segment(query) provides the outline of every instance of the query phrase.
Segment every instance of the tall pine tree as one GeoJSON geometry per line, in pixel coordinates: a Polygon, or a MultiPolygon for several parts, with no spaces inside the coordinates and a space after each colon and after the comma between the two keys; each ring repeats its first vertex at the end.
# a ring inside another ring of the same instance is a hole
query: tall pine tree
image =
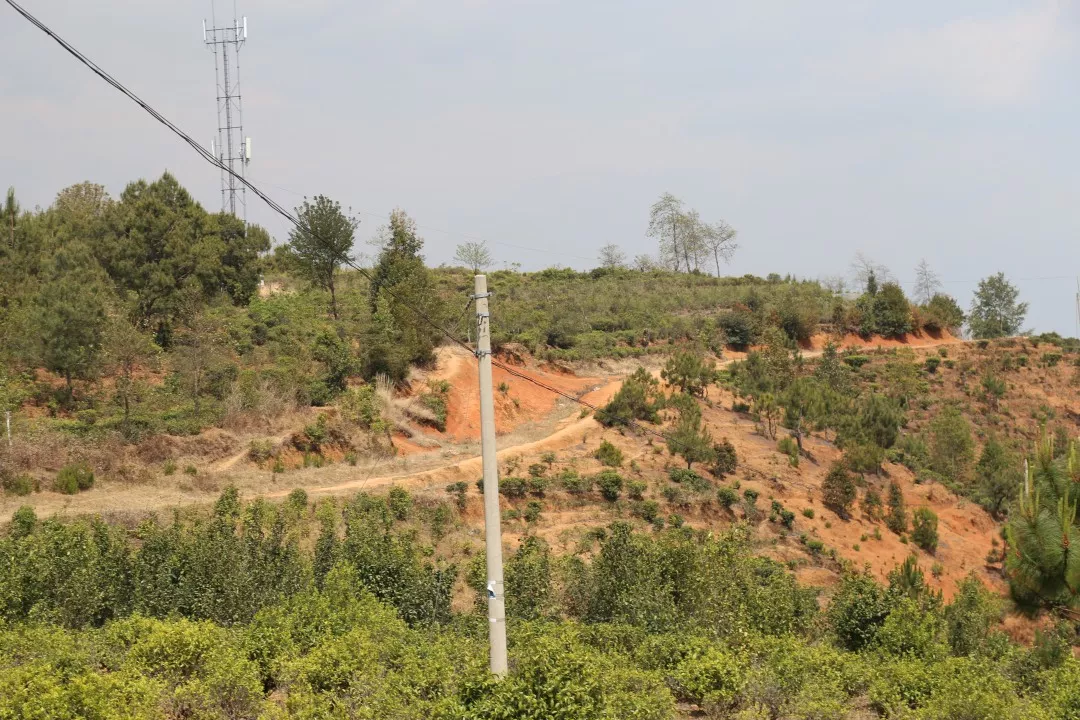
{"type": "Polygon", "coordinates": [[[1077,503],[1080,498],[1080,449],[1073,442],[1064,455],[1055,460],[1053,438],[1047,436],[1040,440],[1035,460],[1030,464],[1015,512],[1011,513],[1007,531],[1008,546],[1005,561],[1005,572],[1010,581],[1012,596],[1019,602],[1029,605],[1058,606],[1075,606],[1080,604],[1080,531],[1077,526],[1077,503]]]}

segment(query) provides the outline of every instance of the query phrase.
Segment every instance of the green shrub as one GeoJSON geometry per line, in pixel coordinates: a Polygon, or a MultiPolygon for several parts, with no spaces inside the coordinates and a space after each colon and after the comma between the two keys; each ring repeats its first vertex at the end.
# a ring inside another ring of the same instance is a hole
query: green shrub
{"type": "Polygon", "coordinates": [[[865,355],[852,354],[850,355],[846,355],[842,358],[844,363],[845,363],[850,367],[854,369],[858,369],[870,362],[871,358],[865,355]]]}
{"type": "Polygon", "coordinates": [[[674,482],[684,484],[693,492],[702,493],[711,490],[711,483],[697,472],[683,468],[671,468],[669,471],[669,478],[674,482]]]}
{"type": "Polygon", "coordinates": [[[527,480],[529,492],[538,497],[544,497],[549,485],[549,480],[543,476],[530,476],[527,480]]]}
{"type": "Polygon", "coordinates": [[[170,476],[174,474],[177,469],[177,465],[175,461],[171,459],[165,461],[163,465],[163,474],[166,476],[170,476]]]}
{"type": "Polygon", "coordinates": [[[875,639],[880,628],[887,618],[889,610],[888,600],[883,589],[870,575],[863,573],[847,573],[842,577],[840,585],[834,595],[829,607],[828,616],[832,629],[842,647],[855,651],[868,647],[875,639]]]}
{"type": "Polygon", "coordinates": [[[623,477],[613,470],[605,470],[595,476],[595,482],[602,495],[606,500],[614,502],[619,498],[619,495],[623,488],[624,482],[623,477]]]}
{"type": "Polygon", "coordinates": [[[499,493],[509,498],[524,498],[528,491],[528,484],[525,479],[516,477],[504,477],[499,479],[499,493]]]}
{"type": "Polygon", "coordinates": [[[679,701],[695,703],[713,713],[732,706],[738,697],[746,682],[746,670],[735,655],[720,649],[711,648],[702,655],[695,655],[687,658],[672,672],[672,684],[675,696],[679,701]]]}
{"type": "Polygon", "coordinates": [[[547,465],[540,463],[529,464],[528,471],[530,477],[535,478],[543,477],[546,473],[548,469],[547,465]]]}
{"type": "Polygon", "coordinates": [[[940,357],[930,356],[925,359],[924,366],[927,372],[931,374],[936,373],[942,361],[940,357]]]}
{"type": "Polygon", "coordinates": [[[563,487],[569,494],[576,495],[581,495],[589,493],[592,489],[594,479],[590,476],[581,476],[576,470],[570,469],[563,471],[559,478],[563,487]]]}
{"type": "Polygon", "coordinates": [[[446,486],[445,490],[449,494],[453,496],[455,504],[459,511],[464,510],[467,504],[467,494],[468,484],[464,481],[457,481],[446,486]]]}
{"type": "Polygon", "coordinates": [[[778,450],[788,456],[789,462],[792,467],[798,467],[799,463],[799,450],[796,441],[790,437],[784,437],[777,442],[778,450]]]}
{"type": "Polygon", "coordinates": [[[734,473],[737,468],[737,457],[734,445],[725,437],[718,443],[714,444],[715,462],[712,468],[712,473],[718,477],[722,477],[734,473]]]}
{"type": "Polygon", "coordinates": [[[0,471],[0,488],[6,493],[15,496],[25,496],[31,494],[35,489],[36,483],[28,474],[18,474],[2,471],[0,471]]]}
{"type": "Polygon", "coordinates": [[[717,497],[719,504],[725,508],[729,509],[739,501],[738,493],[730,487],[726,486],[721,486],[717,492],[717,497]]]}
{"type": "Polygon", "coordinates": [[[815,516],[815,512],[813,508],[806,507],[802,510],[802,514],[809,519],[813,519],[815,516]]]}
{"type": "Polygon", "coordinates": [[[65,494],[75,494],[82,490],[90,489],[94,483],[94,474],[91,468],[83,462],[62,467],[54,480],[54,489],[58,492],[65,494]]]}
{"type": "Polygon", "coordinates": [[[541,503],[537,501],[530,501],[523,512],[523,519],[529,523],[536,523],[539,519],[544,506],[541,503]]]}
{"type": "Polygon", "coordinates": [[[184,474],[191,476],[195,476],[199,473],[197,467],[192,464],[187,464],[183,470],[184,474]]]}
{"type": "Polygon", "coordinates": [[[915,510],[912,517],[912,530],[911,539],[922,549],[932,554],[936,551],[938,543],[938,519],[936,515],[930,508],[920,507],[915,510]]]}
{"type": "Polygon", "coordinates": [[[410,493],[400,486],[394,485],[389,489],[387,497],[387,505],[392,515],[396,520],[403,521],[407,519],[411,511],[413,501],[410,493]]]}
{"type": "Polygon", "coordinates": [[[273,444],[268,440],[252,440],[249,446],[248,456],[251,461],[257,463],[262,463],[274,456],[274,451],[273,444]]]}
{"type": "Polygon", "coordinates": [[[623,463],[623,454],[621,450],[605,439],[594,453],[594,457],[604,465],[610,467],[621,467],[623,463]]]}
{"type": "Polygon", "coordinates": [[[631,506],[631,512],[634,516],[638,517],[647,522],[652,522],[659,517],[659,504],[653,500],[641,500],[634,502],[631,506]]]}
{"type": "Polygon", "coordinates": [[[642,500],[644,492],[648,488],[647,483],[641,480],[630,480],[627,484],[627,490],[629,497],[633,500],[642,500]]]}

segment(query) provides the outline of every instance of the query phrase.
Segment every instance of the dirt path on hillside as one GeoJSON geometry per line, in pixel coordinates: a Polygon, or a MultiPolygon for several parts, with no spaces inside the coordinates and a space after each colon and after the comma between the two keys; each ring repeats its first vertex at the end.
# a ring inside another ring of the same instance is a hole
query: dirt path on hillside
{"type": "MultiPolygon", "coordinates": [[[[105,484],[89,492],[68,496],[45,492],[26,498],[0,498],[0,521],[7,521],[18,506],[29,503],[40,516],[91,514],[134,517],[182,506],[209,502],[224,486],[235,484],[246,498],[281,498],[297,487],[317,495],[340,495],[397,484],[414,489],[438,488],[462,480],[471,483],[483,475],[478,443],[479,429],[475,366],[466,354],[449,352],[431,377],[451,381],[451,402],[459,402],[457,415],[475,419],[458,421],[450,442],[441,448],[378,459],[356,467],[343,464],[297,470],[278,475],[253,467],[240,467],[247,456],[247,449],[210,465],[198,477],[170,479],[167,485],[152,483],[141,485],[105,484]]],[[[604,428],[591,415],[580,417],[578,405],[496,368],[496,384],[514,381],[508,393],[496,393],[497,421],[501,428],[498,456],[501,462],[510,458],[583,447],[604,428]]],[[[580,400],[595,406],[606,404],[622,386],[622,378],[583,378],[526,371],[547,383],[577,395],[580,400]]],[[[920,338],[918,342],[889,345],[924,348],[963,342],[951,337],[938,339],[920,338]]],[[[721,368],[743,358],[741,352],[718,362],[721,368]]],[[[819,357],[822,349],[804,350],[805,358],[819,357]]],[[[277,435],[277,442],[284,442],[292,432],[277,435]]]]}

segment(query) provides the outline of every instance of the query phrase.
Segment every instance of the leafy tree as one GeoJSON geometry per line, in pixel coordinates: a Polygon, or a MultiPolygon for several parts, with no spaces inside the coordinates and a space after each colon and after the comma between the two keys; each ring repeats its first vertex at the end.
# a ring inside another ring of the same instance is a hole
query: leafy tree
{"type": "Polygon", "coordinates": [[[174,368],[192,398],[195,417],[201,416],[201,399],[207,388],[207,382],[210,371],[221,362],[224,352],[224,343],[221,326],[202,309],[193,311],[178,332],[173,357],[174,368]]]}
{"type": "Polygon", "coordinates": [[[821,486],[823,504],[842,518],[848,518],[850,510],[857,496],[857,491],[854,478],[843,463],[837,462],[832,465],[821,486]]]}
{"type": "Polygon", "coordinates": [[[491,254],[487,247],[486,242],[482,241],[468,241],[457,246],[454,259],[466,267],[471,268],[476,274],[493,264],[493,260],[491,254]]]}
{"type": "Polygon", "coordinates": [[[830,623],[840,645],[848,650],[857,651],[870,646],[888,616],[890,609],[888,599],[883,589],[868,573],[846,573],[841,580],[840,587],[834,595],[829,607],[828,615],[830,623]]]}
{"type": "Polygon", "coordinates": [[[553,593],[550,549],[545,541],[535,536],[528,536],[523,538],[516,552],[506,564],[507,614],[512,617],[530,620],[543,617],[549,613],[553,593]]]}
{"type": "Polygon", "coordinates": [[[878,334],[888,337],[896,337],[912,331],[911,308],[900,286],[894,283],[885,283],[874,296],[873,305],[874,329],[878,334]]]}
{"type": "Polygon", "coordinates": [[[44,271],[45,278],[35,302],[34,325],[38,334],[40,361],[46,368],[63,376],[70,395],[73,379],[88,379],[97,368],[107,319],[106,313],[107,291],[98,265],[83,246],[70,244],[57,250],[44,271]]]}
{"type": "Polygon", "coordinates": [[[680,455],[687,463],[687,468],[691,469],[695,462],[708,463],[715,458],[711,435],[702,423],[701,411],[694,399],[683,394],[672,398],[679,411],[679,417],[674,428],[667,434],[667,446],[670,453],[680,455]]]}
{"type": "Polygon", "coordinates": [[[683,393],[693,397],[703,397],[707,395],[707,388],[717,380],[717,373],[715,367],[715,361],[703,357],[698,353],[687,351],[680,351],[668,360],[661,372],[662,379],[670,385],[676,387],[683,393]]]}
{"type": "Polygon", "coordinates": [[[109,321],[104,337],[104,351],[105,361],[115,379],[116,398],[123,410],[123,430],[129,431],[132,402],[137,400],[138,392],[135,374],[138,369],[151,367],[156,361],[160,350],[149,337],[130,324],[126,318],[113,316],[109,321]]]}
{"type": "Polygon", "coordinates": [[[946,330],[955,334],[959,332],[966,319],[965,314],[955,299],[948,295],[936,292],[924,306],[924,319],[925,327],[933,331],[946,330]]]}
{"type": "Polygon", "coordinates": [[[973,336],[978,339],[1011,336],[1019,333],[1028,309],[1027,302],[1018,302],[1019,292],[1000,272],[982,280],[976,290],[968,320],[969,327],[973,336]]]}
{"type": "Polygon", "coordinates": [[[976,465],[975,472],[978,484],[977,495],[981,505],[995,515],[1000,515],[1006,502],[1015,497],[1022,480],[1022,476],[1017,459],[1010,454],[1002,443],[992,436],[987,441],[976,465]]]}
{"type": "Polygon", "coordinates": [[[424,241],[417,235],[415,222],[403,210],[395,210],[390,217],[389,225],[382,230],[380,255],[372,274],[370,290],[370,307],[377,320],[369,345],[371,353],[365,374],[369,379],[380,373],[386,373],[395,381],[403,381],[408,368],[399,364],[387,362],[385,358],[396,355],[410,363],[425,364],[432,361],[440,320],[441,304],[421,253],[424,241]]]}
{"type": "Polygon", "coordinates": [[[352,262],[354,258],[349,255],[354,243],[355,230],[360,220],[347,216],[342,210],[340,203],[318,194],[311,202],[305,198],[302,204],[294,210],[301,226],[291,231],[289,243],[299,261],[301,269],[315,285],[329,291],[331,298],[331,312],[334,318],[338,317],[335,276],[338,268],[343,264],[352,262]]]}
{"type": "Polygon", "coordinates": [[[964,483],[969,480],[975,449],[970,425],[959,409],[954,406],[947,406],[931,422],[929,430],[930,451],[929,466],[935,472],[953,482],[964,483]]]}
{"type": "Polygon", "coordinates": [[[633,532],[629,524],[617,521],[610,528],[610,536],[603,544],[598,556],[589,569],[591,590],[585,617],[589,622],[623,622],[649,628],[661,628],[671,623],[676,614],[670,591],[670,580],[666,575],[659,547],[633,532]]]}
{"type": "Polygon", "coordinates": [[[945,610],[948,641],[955,656],[968,656],[980,652],[986,645],[991,629],[1000,619],[1002,614],[1001,599],[994,593],[987,589],[973,571],[967,578],[958,583],[957,592],[952,602],[945,610]]]}

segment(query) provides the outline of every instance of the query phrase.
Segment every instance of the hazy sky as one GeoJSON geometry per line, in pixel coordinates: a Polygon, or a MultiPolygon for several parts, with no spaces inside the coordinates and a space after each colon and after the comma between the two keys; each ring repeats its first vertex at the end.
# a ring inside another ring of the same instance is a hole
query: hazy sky
{"type": "MultiPolygon", "coordinates": [[[[1075,335],[1075,277],[1080,271],[1080,6],[1076,2],[972,0],[885,2],[550,0],[401,0],[394,2],[241,0],[238,13],[249,17],[250,41],[241,54],[245,118],[255,157],[248,175],[289,208],[305,194],[323,193],[353,207],[368,238],[393,207],[404,207],[422,227],[431,264],[448,261],[464,234],[488,240],[496,259],[529,269],[556,264],[592,268],[598,247],[618,243],[630,256],[656,250],[645,234],[649,205],[664,191],[680,196],[707,220],[725,219],[739,231],[741,248],[726,272],[812,276],[846,274],[853,254],[861,250],[909,282],[918,259],[926,257],[965,308],[977,279],[1002,269],[1031,303],[1028,325],[1075,335]]],[[[210,210],[220,206],[218,173],[145,114],[94,76],[4,4],[0,8],[0,184],[14,184],[24,205],[48,205],[58,189],[84,179],[102,183],[116,196],[128,181],[172,171],[210,210]]],[[[201,21],[210,15],[210,0],[21,0],[21,4],[208,146],[216,125],[213,57],[202,46],[201,21]]],[[[280,242],[288,227],[249,196],[249,219],[266,225],[280,242]]],[[[218,2],[218,18],[232,14],[231,3],[218,2]]]]}

